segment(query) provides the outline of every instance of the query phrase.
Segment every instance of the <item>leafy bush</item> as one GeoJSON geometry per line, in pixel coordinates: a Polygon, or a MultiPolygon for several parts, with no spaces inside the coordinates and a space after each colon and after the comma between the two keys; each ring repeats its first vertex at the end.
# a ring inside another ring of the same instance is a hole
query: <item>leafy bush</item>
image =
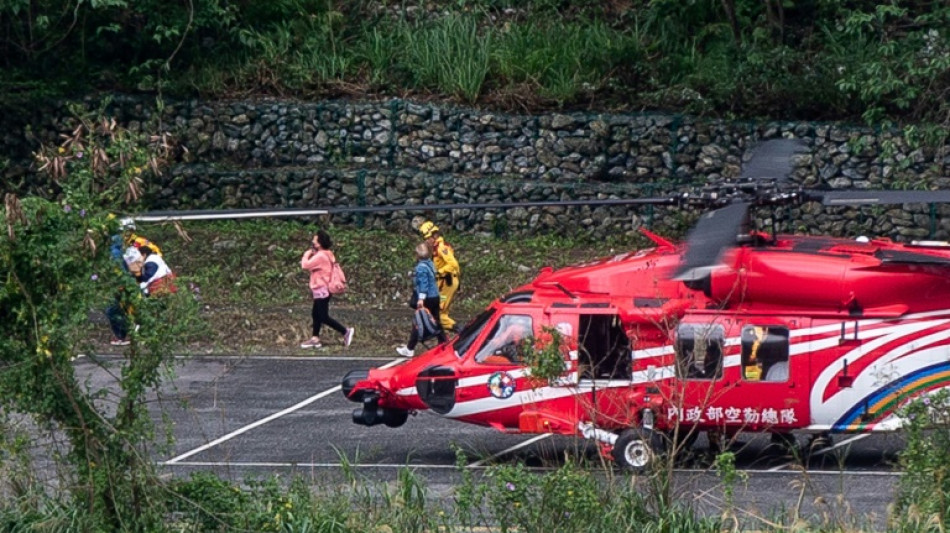
{"type": "Polygon", "coordinates": [[[174,483],[169,490],[169,507],[178,518],[177,529],[188,531],[303,531],[354,532],[362,530],[355,523],[354,510],[350,508],[347,500],[327,494],[317,494],[301,477],[293,477],[288,484],[275,477],[247,480],[244,487],[240,487],[211,473],[195,473],[190,479],[174,483]]]}
{"type": "MultiPolygon", "coordinates": [[[[120,223],[112,213],[126,202],[136,201],[142,181],[161,166],[162,150],[142,137],[116,127],[114,121],[81,119],[74,131],[61,145],[43,147],[37,161],[61,190],[58,201],[7,194],[1,213],[5,230],[0,238],[0,340],[0,411],[32,416],[41,428],[65,437],[67,443],[62,466],[65,484],[79,503],[73,511],[90,525],[82,529],[117,531],[133,520],[147,530],[161,521],[161,507],[154,505],[159,489],[149,456],[156,435],[146,405],[145,391],[158,385],[178,339],[188,332],[195,319],[196,306],[187,293],[146,299],[133,279],[109,253],[120,223]],[[141,326],[128,349],[116,390],[91,390],[77,378],[72,361],[79,353],[88,353],[87,336],[90,309],[101,308],[117,300],[122,302],[133,322],[141,326]]],[[[23,502],[33,505],[33,512],[46,512],[43,498],[23,502]]],[[[19,492],[42,494],[44,487],[24,487],[19,492]]]]}
{"type": "Polygon", "coordinates": [[[565,371],[565,355],[568,348],[561,333],[552,327],[544,326],[542,335],[538,339],[532,338],[523,339],[518,347],[521,358],[528,368],[532,377],[538,386],[543,386],[562,375],[565,371]]]}
{"type": "Polygon", "coordinates": [[[950,449],[950,393],[945,389],[916,400],[906,407],[901,414],[906,422],[906,446],[899,459],[904,471],[899,482],[896,509],[891,526],[893,531],[944,531],[950,520],[950,461],[945,450],[950,449]]]}
{"type": "MultiPolygon", "coordinates": [[[[907,113],[911,119],[918,120],[929,116],[934,117],[934,103],[941,102],[936,107],[946,109],[945,91],[950,69],[950,37],[944,29],[950,17],[950,6],[944,5],[930,9],[911,2],[897,2],[843,12],[834,29],[826,27],[826,34],[839,52],[835,55],[840,59],[838,87],[847,94],[855,96],[864,108],[863,117],[868,123],[877,123],[887,118],[907,113]]],[[[944,117],[941,121],[946,127],[950,125],[944,117]]]]}

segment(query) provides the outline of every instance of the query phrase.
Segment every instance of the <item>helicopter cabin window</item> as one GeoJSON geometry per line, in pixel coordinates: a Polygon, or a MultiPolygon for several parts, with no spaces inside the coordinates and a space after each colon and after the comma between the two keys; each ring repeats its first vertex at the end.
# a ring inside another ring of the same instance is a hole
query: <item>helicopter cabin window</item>
{"type": "Polygon", "coordinates": [[[789,376],[788,366],[789,356],[789,331],[787,327],[781,326],[767,326],[745,325],[741,333],[741,364],[743,380],[750,381],[785,382],[789,376]]]}
{"type": "Polygon", "coordinates": [[[533,327],[531,315],[502,315],[493,327],[481,348],[475,355],[476,363],[510,365],[519,364],[522,360],[522,353],[525,343],[531,342],[533,335],[533,327]]]}
{"type": "Polygon", "coordinates": [[[717,379],[722,376],[723,358],[724,328],[719,325],[681,324],[677,330],[677,338],[675,346],[678,364],[677,369],[679,375],[689,379],[705,379],[710,380],[717,379]]]}
{"type": "Polygon", "coordinates": [[[582,378],[589,379],[632,379],[631,343],[622,326],[621,321],[618,315],[592,315],[579,316],[578,346],[579,350],[579,368],[582,378]]]}

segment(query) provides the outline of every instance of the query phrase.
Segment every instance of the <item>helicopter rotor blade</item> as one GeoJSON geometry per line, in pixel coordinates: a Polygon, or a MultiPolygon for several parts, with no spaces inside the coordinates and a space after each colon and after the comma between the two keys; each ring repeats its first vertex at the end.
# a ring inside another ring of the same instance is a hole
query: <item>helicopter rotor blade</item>
{"type": "Polygon", "coordinates": [[[672,278],[683,281],[702,279],[712,266],[718,263],[725,249],[732,247],[735,243],[741,228],[746,222],[750,204],[746,202],[738,202],[702,215],[687,237],[686,251],[684,261],[672,278]]]}
{"type": "Polygon", "coordinates": [[[750,152],[749,157],[743,165],[740,177],[744,180],[760,180],[773,179],[778,183],[787,182],[795,167],[794,156],[806,152],[808,147],[801,139],[786,139],[782,138],[764,141],[755,146],[750,152]]]}
{"type": "Polygon", "coordinates": [[[197,220],[213,220],[282,217],[313,216],[339,214],[382,213],[404,211],[427,211],[473,209],[502,209],[538,207],[607,206],[646,205],[675,205],[678,201],[678,197],[657,197],[649,198],[548,201],[534,201],[515,203],[480,203],[432,204],[345,206],[318,208],[239,209],[213,210],[158,211],[139,213],[131,216],[137,222],[155,222],[197,220]]]}
{"type": "MultiPolygon", "coordinates": [[[[721,208],[701,216],[697,223],[687,236],[685,257],[683,263],[672,278],[687,282],[704,278],[709,271],[721,258],[725,250],[735,245],[741,229],[748,224],[748,212],[752,202],[751,198],[760,194],[760,185],[769,180],[776,184],[790,181],[790,176],[795,168],[795,156],[808,150],[806,144],[801,139],[786,139],[782,138],[763,141],[750,150],[743,165],[739,183],[748,185],[747,189],[741,185],[740,189],[746,193],[746,201],[735,201],[735,195],[732,202],[721,208]]],[[[761,202],[761,198],[755,198],[756,202],[761,202]]]]}
{"type": "Polygon", "coordinates": [[[863,190],[861,191],[807,191],[808,198],[820,199],[823,205],[834,206],[857,205],[875,205],[917,203],[950,203],[950,191],[906,191],[884,190],[863,190]]]}

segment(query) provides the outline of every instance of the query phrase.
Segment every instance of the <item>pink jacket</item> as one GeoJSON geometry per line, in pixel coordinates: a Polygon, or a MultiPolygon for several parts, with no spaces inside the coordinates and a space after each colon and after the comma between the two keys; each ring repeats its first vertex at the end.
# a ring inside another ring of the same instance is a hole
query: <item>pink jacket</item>
{"type": "Polygon", "coordinates": [[[331,273],[332,265],[335,260],[334,254],[328,250],[322,250],[315,252],[311,249],[304,252],[300,263],[303,270],[310,271],[310,275],[309,286],[311,290],[315,290],[327,287],[331,273]]]}

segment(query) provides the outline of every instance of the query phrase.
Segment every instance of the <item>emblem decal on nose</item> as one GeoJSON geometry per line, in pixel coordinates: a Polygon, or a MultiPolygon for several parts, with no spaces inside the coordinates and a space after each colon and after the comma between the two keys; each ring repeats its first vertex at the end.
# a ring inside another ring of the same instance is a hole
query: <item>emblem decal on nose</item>
{"type": "Polygon", "coordinates": [[[491,395],[496,398],[502,399],[506,399],[512,396],[516,388],[516,381],[511,375],[506,372],[495,372],[488,378],[488,388],[491,395]]]}

